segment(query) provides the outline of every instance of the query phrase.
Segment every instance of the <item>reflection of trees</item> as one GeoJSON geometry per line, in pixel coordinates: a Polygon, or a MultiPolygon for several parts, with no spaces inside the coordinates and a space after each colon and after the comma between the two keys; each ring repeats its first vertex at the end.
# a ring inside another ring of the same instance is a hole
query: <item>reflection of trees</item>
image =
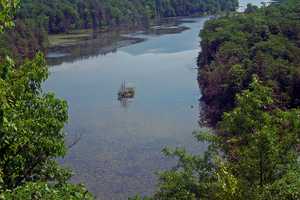
{"type": "MultiPolygon", "coordinates": [[[[126,46],[130,44],[141,42],[145,40],[145,38],[140,38],[121,35],[132,32],[132,30],[127,30],[119,30],[104,32],[99,32],[95,31],[89,36],[84,38],[76,44],[63,45],[55,47],[49,49],[49,52],[54,52],[59,54],[63,54],[65,56],[47,58],[48,64],[51,66],[62,64],[64,62],[73,62],[79,60],[86,59],[100,55],[104,55],[116,52],[118,48],[126,46]]],[[[144,34],[153,35],[157,35],[174,34],[179,33],[188,29],[188,28],[184,26],[180,26],[181,24],[195,22],[191,20],[177,18],[172,18],[168,19],[162,19],[156,22],[153,27],[146,27],[142,26],[134,30],[141,30],[144,34]]]]}
{"type": "Polygon", "coordinates": [[[79,60],[86,59],[100,55],[105,55],[109,53],[113,53],[117,51],[117,49],[123,46],[130,44],[139,42],[143,40],[139,38],[134,38],[122,36],[119,32],[110,32],[106,33],[93,33],[90,38],[82,41],[77,44],[65,46],[60,46],[49,49],[49,52],[56,52],[67,55],[62,57],[49,58],[47,59],[49,66],[58,65],[64,62],[73,62],[79,60]]]}

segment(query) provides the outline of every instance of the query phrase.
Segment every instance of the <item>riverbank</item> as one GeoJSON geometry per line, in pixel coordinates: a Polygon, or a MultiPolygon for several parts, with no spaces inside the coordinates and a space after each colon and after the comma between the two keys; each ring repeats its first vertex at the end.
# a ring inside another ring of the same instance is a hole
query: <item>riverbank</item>
{"type": "Polygon", "coordinates": [[[178,25],[184,22],[189,22],[183,19],[186,18],[178,17],[171,17],[169,18],[165,18],[158,21],[154,22],[149,26],[122,26],[114,28],[89,29],[82,29],[72,30],[66,33],[56,34],[49,34],[48,39],[49,42],[48,47],[50,49],[60,47],[66,47],[76,45],[83,41],[94,39],[100,36],[106,37],[111,34],[115,35],[116,33],[120,35],[124,35],[135,32],[144,32],[148,34],[154,34],[158,35],[161,34],[165,34],[178,33],[187,29],[187,27],[182,27],[178,25]]]}
{"type": "Polygon", "coordinates": [[[63,34],[49,35],[49,47],[47,51],[47,58],[49,66],[60,64],[63,62],[71,62],[77,59],[81,59],[86,58],[92,56],[100,55],[104,55],[111,52],[115,52],[119,48],[138,43],[148,39],[140,36],[143,34],[157,36],[167,34],[177,34],[189,29],[189,28],[181,24],[194,21],[191,17],[189,20],[182,18],[168,18],[161,21],[150,27],[133,27],[125,29],[126,28],[120,29],[122,28],[107,30],[94,30],[90,29],[86,30],[79,30],[71,31],[67,34],[63,34]]]}

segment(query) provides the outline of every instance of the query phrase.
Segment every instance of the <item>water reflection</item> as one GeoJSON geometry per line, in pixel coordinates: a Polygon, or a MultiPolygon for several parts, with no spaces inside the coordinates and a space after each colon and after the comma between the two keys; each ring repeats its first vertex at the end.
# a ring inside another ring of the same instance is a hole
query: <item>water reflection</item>
{"type": "Polygon", "coordinates": [[[88,59],[100,55],[105,55],[109,53],[113,53],[117,51],[118,48],[143,41],[145,39],[130,37],[121,36],[119,32],[110,32],[110,34],[102,33],[97,36],[87,40],[82,41],[77,44],[69,46],[60,46],[49,49],[49,52],[47,56],[48,65],[52,66],[61,64],[64,62],[74,62],[77,60],[88,59]]]}
{"type": "Polygon", "coordinates": [[[195,48],[194,49],[199,47],[198,37],[199,33],[199,27],[203,26],[205,21],[209,19],[211,17],[203,17],[201,21],[194,19],[187,20],[183,21],[183,27],[186,26],[186,27],[191,30],[181,32],[181,34],[171,35],[165,36],[163,40],[161,40],[161,38],[154,35],[147,35],[147,39],[151,39],[151,42],[147,42],[140,44],[138,43],[134,45],[134,48],[126,48],[123,50],[132,55],[139,55],[147,53],[159,54],[162,53],[174,53],[183,51],[187,51],[193,48],[195,48]],[[193,35],[195,37],[190,37],[193,35]]]}
{"type": "Polygon", "coordinates": [[[131,99],[125,98],[121,98],[123,99],[119,99],[119,101],[122,107],[126,109],[127,108],[129,107],[130,103],[132,103],[133,100],[131,99]]]}
{"type": "Polygon", "coordinates": [[[133,45],[116,48],[124,45],[115,45],[111,47],[108,43],[104,44],[104,54],[102,42],[127,41],[122,39],[117,35],[111,39],[103,39],[86,41],[78,46],[68,47],[66,52],[56,52],[60,53],[67,53],[67,56],[48,59],[54,65],[50,69],[51,75],[44,86],[47,91],[54,91],[58,96],[68,100],[70,120],[65,130],[69,133],[67,140],[69,145],[77,135],[82,135],[77,145],[73,147],[62,163],[70,167],[76,172],[72,182],[83,183],[100,199],[122,200],[139,193],[143,195],[151,194],[154,190],[157,181],[155,172],[171,167],[175,161],[165,158],[161,153],[161,149],[166,146],[179,147],[185,147],[192,152],[202,152],[206,149],[206,145],[197,143],[193,137],[192,132],[199,129],[199,112],[198,108],[200,95],[197,80],[196,60],[199,52],[199,31],[209,18],[205,17],[183,22],[180,26],[189,28],[176,33],[164,34],[160,32],[151,31],[147,34],[139,32],[132,35],[122,36],[128,38],[140,38],[143,42],[139,41],[133,45]],[[134,101],[119,102],[116,96],[121,80],[126,80],[134,83],[138,92],[135,97],[134,101]]]}
{"type": "MultiPolygon", "coordinates": [[[[78,60],[87,59],[100,55],[105,55],[109,53],[115,53],[119,48],[129,46],[127,45],[139,43],[149,39],[163,35],[170,34],[178,34],[190,28],[185,26],[181,26],[181,24],[186,23],[190,23],[194,22],[193,19],[188,20],[184,19],[175,18],[173,19],[168,19],[161,21],[155,25],[149,28],[143,27],[139,27],[140,31],[130,32],[130,30],[124,30],[105,32],[91,32],[88,29],[85,34],[89,36],[84,37],[82,41],[72,44],[63,45],[52,47],[49,50],[47,57],[48,64],[51,66],[59,65],[65,62],[74,62],[78,60]]],[[[168,49],[155,49],[156,43],[149,43],[153,47],[147,47],[138,48],[134,50],[128,49],[129,53],[136,55],[140,53],[144,53],[147,48],[151,52],[162,52],[168,49]]],[[[165,41],[165,45],[169,45],[173,41],[165,41]]],[[[69,35],[63,36],[65,37],[69,35]]]]}
{"type": "Polygon", "coordinates": [[[67,100],[69,104],[70,121],[66,128],[68,133],[68,145],[74,141],[75,135],[82,134],[81,139],[77,145],[73,147],[63,161],[65,165],[70,166],[76,174],[73,179],[74,182],[83,182],[100,199],[114,200],[125,199],[138,193],[145,195],[153,193],[156,182],[155,172],[173,166],[174,161],[166,158],[160,152],[166,146],[181,147],[186,146],[188,150],[200,152],[205,149],[205,145],[198,144],[192,136],[193,131],[198,129],[198,109],[199,89],[197,83],[196,59],[199,51],[199,30],[208,18],[198,18],[182,23],[188,29],[176,34],[145,34],[137,33],[138,37],[146,38],[145,41],[121,48],[114,53],[103,55],[95,55],[82,59],[76,59],[71,62],[65,57],[60,64],[50,67],[51,75],[44,87],[49,91],[54,91],[61,97],[67,100]],[[125,101],[119,102],[116,95],[123,79],[134,84],[137,92],[133,101],[125,101]]]}

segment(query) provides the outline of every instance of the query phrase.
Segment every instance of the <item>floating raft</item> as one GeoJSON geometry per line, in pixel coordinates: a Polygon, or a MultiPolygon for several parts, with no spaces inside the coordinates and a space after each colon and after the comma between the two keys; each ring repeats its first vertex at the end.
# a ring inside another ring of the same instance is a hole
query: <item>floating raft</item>
{"type": "Polygon", "coordinates": [[[118,98],[119,100],[124,99],[129,99],[134,98],[135,94],[135,89],[134,87],[130,87],[126,86],[126,84],[127,83],[123,82],[118,93],[118,98]]]}

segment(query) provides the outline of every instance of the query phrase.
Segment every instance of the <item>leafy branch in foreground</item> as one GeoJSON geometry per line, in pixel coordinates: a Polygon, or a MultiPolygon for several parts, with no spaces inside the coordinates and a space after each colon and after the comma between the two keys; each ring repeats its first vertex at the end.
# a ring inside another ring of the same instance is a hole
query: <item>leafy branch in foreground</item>
{"type": "MultiPolygon", "coordinates": [[[[48,69],[44,58],[42,54],[37,54],[32,61],[26,60],[22,66],[16,66],[13,60],[8,57],[0,63],[0,199],[28,200],[35,199],[60,200],[63,199],[67,200],[72,199],[76,200],[93,199],[92,195],[82,186],[67,183],[71,175],[70,171],[58,165],[55,158],[64,156],[66,151],[63,128],[68,118],[67,105],[65,101],[56,98],[54,94],[48,93],[44,93],[41,86],[48,76],[48,69]]],[[[6,29],[13,26],[13,15],[19,4],[19,0],[0,0],[0,34],[6,29]]]]}
{"type": "Polygon", "coordinates": [[[16,12],[17,8],[19,7],[20,1],[21,0],[0,0],[0,32],[1,34],[4,30],[4,28],[8,28],[13,26],[14,25],[13,21],[13,17],[16,12]]]}
{"type": "Polygon", "coordinates": [[[42,54],[38,54],[32,61],[27,61],[16,69],[12,60],[8,60],[0,66],[0,100],[1,104],[0,111],[0,168],[1,174],[0,191],[5,199],[90,199],[93,197],[81,186],[68,184],[67,182],[71,175],[70,171],[59,166],[54,158],[65,156],[66,151],[63,128],[68,118],[67,105],[65,101],[56,98],[54,94],[48,93],[44,93],[41,88],[43,81],[47,79],[48,71],[45,61],[42,54]]]}

